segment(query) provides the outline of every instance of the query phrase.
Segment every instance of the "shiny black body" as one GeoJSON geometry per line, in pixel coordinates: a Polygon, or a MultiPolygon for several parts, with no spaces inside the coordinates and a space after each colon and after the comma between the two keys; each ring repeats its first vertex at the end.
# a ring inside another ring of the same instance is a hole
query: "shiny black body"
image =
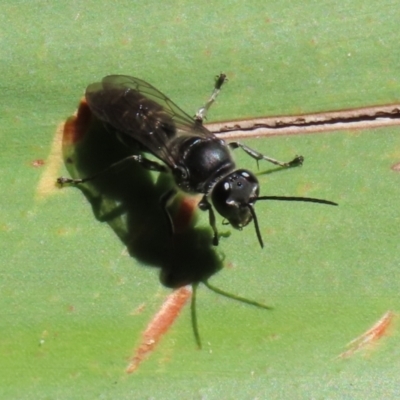
{"type": "MultiPolygon", "coordinates": [[[[248,206],[256,201],[258,194],[258,181],[250,171],[246,171],[246,176],[252,178],[248,182],[235,171],[236,167],[229,147],[224,140],[219,139],[205,128],[200,121],[190,117],[169,99],[151,85],[139,79],[127,76],[114,75],[105,77],[101,82],[90,85],[86,91],[86,99],[91,110],[95,116],[113,129],[128,146],[138,142],[144,150],[150,152],[166,165],[174,177],[177,187],[188,193],[200,193],[204,195],[199,207],[210,212],[210,223],[215,232],[214,243],[218,242],[212,208],[207,196],[211,194],[212,201],[217,211],[236,228],[240,228],[248,224],[253,218],[248,206]],[[243,192],[244,197],[239,205],[237,198],[230,199],[232,189],[238,192],[243,192]],[[214,190],[219,195],[213,195],[214,190]]],[[[145,168],[166,172],[165,167],[141,158],[136,160],[141,162],[145,168]]]]}
{"type": "MultiPolygon", "coordinates": [[[[200,109],[193,119],[167,97],[145,81],[130,76],[118,75],[106,76],[102,81],[89,85],[85,94],[88,105],[95,116],[119,136],[126,145],[135,147],[139,144],[141,149],[152,154],[163,163],[156,162],[139,155],[133,155],[127,159],[136,161],[146,168],[152,170],[171,173],[178,188],[185,192],[195,194],[204,194],[198,208],[209,212],[209,221],[214,233],[214,244],[218,245],[218,234],[211,200],[214,207],[234,228],[240,229],[253,220],[260,245],[263,244],[253,204],[258,200],[277,200],[304,201],[336,205],[330,201],[301,197],[259,196],[259,183],[254,174],[247,170],[237,169],[231,153],[232,149],[240,148],[257,161],[264,160],[283,167],[290,167],[303,164],[303,157],[297,156],[290,162],[284,163],[266,156],[238,142],[227,143],[223,140],[218,138],[204,127],[202,123],[208,109],[214,101],[226,78],[223,73],[217,77],[214,91],[208,102],[200,109]]],[[[168,212],[168,203],[177,190],[171,189],[161,200],[173,232],[173,224],[168,212]]],[[[67,182],[82,183],[95,178],[98,174],[89,178],[77,179],[59,178],[58,182],[62,184],[67,182]]]]}

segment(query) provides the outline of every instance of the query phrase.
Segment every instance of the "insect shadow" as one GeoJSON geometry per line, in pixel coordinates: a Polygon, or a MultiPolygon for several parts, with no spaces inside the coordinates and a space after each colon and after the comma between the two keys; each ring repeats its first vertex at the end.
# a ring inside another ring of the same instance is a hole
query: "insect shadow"
{"type": "Polygon", "coordinates": [[[284,168],[294,167],[303,164],[303,156],[297,156],[289,162],[281,162],[264,155],[239,142],[226,143],[207,130],[202,123],[210,106],[217,96],[227,76],[220,74],[216,80],[213,92],[209,100],[198,112],[195,118],[191,118],[168,98],[151,85],[137,78],[121,75],[106,76],[102,81],[89,85],[76,115],[70,118],[65,125],[63,141],[63,153],[65,162],[72,178],[59,177],[57,181],[59,185],[70,184],[78,185],[92,205],[94,214],[98,220],[107,222],[127,248],[128,253],[142,263],[160,268],[161,283],[173,289],[191,283],[194,290],[192,298],[192,319],[196,341],[200,344],[195,313],[195,289],[200,282],[221,295],[263,308],[268,306],[217,289],[208,283],[208,278],[222,268],[222,261],[212,246],[217,246],[219,238],[213,207],[233,228],[241,229],[253,221],[259,244],[263,248],[263,242],[254,206],[258,200],[298,201],[333,205],[337,203],[322,199],[291,196],[259,196],[259,183],[254,173],[247,170],[237,169],[230,150],[241,149],[256,161],[264,160],[284,168]],[[175,205],[175,209],[170,210],[171,202],[175,201],[177,193],[176,186],[186,193],[202,195],[198,207],[209,214],[209,224],[214,234],[212,241],[208,229],[195,226],[194,206],[185,208],[185,201],[175,205]],[[156,181],[149,170],[161,173],[156,181]],[[141,151],[158,160],[149,159],[142,155],[141,151]]]}
{"type": "MultiPolygon", "coordinates": [[[[185,203],[175,204],[177,219],[174,224],[178,227],[172,236],[165,220],[165,215],[160,205],[160,198],[173,183],[169,174],[158,174],[158,178],[140,165],[133,162],[99,176],[94,180],[78,186],[91,205],[95,218],[102,222],[106,222],[126,247],[128,253],[142,264],[160,269],[160,280],[167,287],[174,288],[206,281],[222,268],[222,260],[212,245],[210,228],[202,227],[194,227],[196,220],[189,206],[185,213],[185,203]]],[[[118,140],[115,132],[109,131],[91,112],[84,99],[80,105],[76,116],[69,118],[65,125],[63,139],[63,158],[68,171],[74,179],[92,175],[114,163],[132,154],[132,148],[128,148],[118,140]]],[[[139,147],[136,152],[141,153],[139,147]]]]}

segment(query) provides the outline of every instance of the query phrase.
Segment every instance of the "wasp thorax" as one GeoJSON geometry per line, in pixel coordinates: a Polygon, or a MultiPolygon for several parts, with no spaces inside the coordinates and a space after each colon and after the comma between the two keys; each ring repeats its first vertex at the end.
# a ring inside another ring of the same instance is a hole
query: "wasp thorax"
{"type": "Polygon", "coordinates": [[[223,217],[227,219],[232,226],[237,229],[240,229],[248,224],[252,219],[252,215],[249,206],[253,204],[257,200],[259,193],[259,184],[257,179],[254,174],[246,170],[236,170],[225,177],[216,184],[212,192],[212,201],[215,208],[223,217]]]}

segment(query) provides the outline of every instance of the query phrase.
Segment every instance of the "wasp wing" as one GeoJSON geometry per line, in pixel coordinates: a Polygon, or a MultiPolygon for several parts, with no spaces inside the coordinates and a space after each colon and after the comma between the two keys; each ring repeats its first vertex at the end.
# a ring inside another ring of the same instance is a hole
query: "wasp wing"
{"type": "Polygon", "coordinates": [[[102,81],[89,85],[86,91],[86,99],[91,110],[97,118],[106,123],[119,132],[137,141],[171,168],[175,167],[177,163],[169,147],[172,139],[178,136],[192,136],[209,137],[214,135],[188,115],[167,97],[151,85],[144,81],[133,77],[121,75],[111,75],[105,77],[102,81]]]}

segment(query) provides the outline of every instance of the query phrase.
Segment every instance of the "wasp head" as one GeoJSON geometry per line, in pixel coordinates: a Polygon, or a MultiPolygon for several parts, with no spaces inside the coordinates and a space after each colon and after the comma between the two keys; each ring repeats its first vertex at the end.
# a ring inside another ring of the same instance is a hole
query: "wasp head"
{"type": "Polygon", "coordinates": [[[214,206],[218,213],[222,216],[236,229],[241,229],[249,223],[254,217],[254,213],[253,206],[259,195],[259,184],[257,179],[254,174],[246,170],[236,170],[223,178],[214,186],[211,197],[214,206]]]}

